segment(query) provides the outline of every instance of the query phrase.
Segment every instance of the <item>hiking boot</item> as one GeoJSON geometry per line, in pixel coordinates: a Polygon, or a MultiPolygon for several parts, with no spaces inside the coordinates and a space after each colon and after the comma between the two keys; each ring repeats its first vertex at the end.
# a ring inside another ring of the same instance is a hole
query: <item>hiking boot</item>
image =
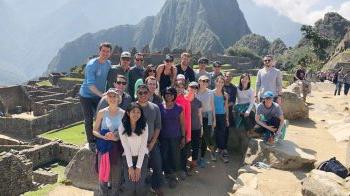
{"type": "Polygon", "coordinates": [[[215,151],[211,151],[210,154],[211,160],[213,161],[217,161],[216,152],[215,151]]]}

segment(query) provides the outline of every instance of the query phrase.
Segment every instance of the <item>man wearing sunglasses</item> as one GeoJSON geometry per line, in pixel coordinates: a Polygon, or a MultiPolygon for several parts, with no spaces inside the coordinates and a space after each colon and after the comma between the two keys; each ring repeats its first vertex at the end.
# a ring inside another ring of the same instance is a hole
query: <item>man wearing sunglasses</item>
{"type": "Polygon", "coordinates": [[[161,116],[159,107],[156,104],[149,102],[150,92],[147,85],[143,84],[138,87],[137,91],[137,95],[138,99],[137,102],[141,107],[144,114],[147,118],[148,132],[149,130],[148,137],[148,145],[147,145],[149,152],[149,166],[153,171],[151,179],[151,186],[156,195],[162,196],[164,194],[161,189],[162,175],[162,163],[158,140],[159,135],[161,127],[161,116]]]}
{"type": "Polygon", "coordinates": [[[132,97],[134,101],[136,99],[132,96],[135,94],[135,83],[138,79],[143,78],[145,70],[143,63],[144,59],[143,54],[139,53],[135,54],[134,62],[136,64],[132,67],[131,68],[129,74],[129,78],[128,85],[129,93],[132,97]]]}
{"type": "Polygon", "coordinates": [[[260,103],[262,100],[262,96],[265,92],[270,91],[274,94],[273,100],[276,102],[281,104],[280,99],[282,92],[282,78],[281,71],[273,66],[274,65],[273,61],[273,57],[270,55],[266,55],[263,59],[264,67],[258,71],[257,75],[256,86],[256,97],[255,95],[257,102],[259,99],[257,98],[260,98],[260,103]]]}
{"type": "MultiPolygon", "coordinates": [[[[131,96],[127,93],[125,91],[127,84],[127,79],[126,77],[122,75],[118,75],[113,82],[113,88],[116,88],[119,93],[120,93],[121,97],[121,102],[119,105],[120,108],[124,110],[126,110],[128,106],[132,101],[132,100],[131,96]]],[[[107,98],[108,97],[104,96],[103,97],[100,101],[97,107],[97,111],[104,108],[108,106],[107,99],[107,98]]]]}
{"type": "Polygon", "coordinates": [[[129,72],[131,59],[131,55],[130,52],[125,51],[121,53],[120,62],[118,65],[113,65],[108,74],[107,85],[107,89],[112,88],[114,88],[113,81],[114,83],[115,79],[118,75],[122,75],[126,77],[127,79],[129,76],[129,72]]]}

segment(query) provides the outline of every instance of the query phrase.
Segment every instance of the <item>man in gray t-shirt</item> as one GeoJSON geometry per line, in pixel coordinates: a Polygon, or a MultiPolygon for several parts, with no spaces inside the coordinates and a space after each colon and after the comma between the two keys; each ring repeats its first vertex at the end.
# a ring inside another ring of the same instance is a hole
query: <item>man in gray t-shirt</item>
{"type": "Polygon", "coordinates": [[[149,98],[150,94],[148,87],[142,83],[136,90],[138,99],[137,103],[140,104],[148,125],[148,145],[147,145],[149,152],[149,166],[153,171],[152,175],[151,182],[152,189],[154,189],[157,195],[163,195],[161,188],[162,171],[161,158],[160,150],[157,143],[161,127],[161,115],[159,107],[156,104],[149,102],[149,98]]]}
{"type": "Polygon", "coordinates": [[[274,93],[270,91],[266,91],[262,96],[263,100],[258,106],[255,118],[257,125],[256,127],[255,125],[255,131],[264,135],[264,140],[270,144],[274,144],[274,138],[273,138],[276,133],[280,134],[284,123],[284,119],[283,112],[281,108],[278,104],[273,102],[274,93]]]}

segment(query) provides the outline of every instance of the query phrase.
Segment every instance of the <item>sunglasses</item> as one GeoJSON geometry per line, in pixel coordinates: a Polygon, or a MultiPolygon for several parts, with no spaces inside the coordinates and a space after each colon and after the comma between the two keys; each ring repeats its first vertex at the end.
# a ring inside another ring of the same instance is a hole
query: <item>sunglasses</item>
{"type": "Polygon", "coordinates": [[[271,60],[269,58],[268,60],[264,60],[264,62],[271,62],[271,60]]]}
{"type": "Polygon", "coordinates": [[[121,85],[126,85],[128,83],[126,82],[119,81],[115,82],[119,85],[123,84],[121,85]]]}
{"type": "Polygon", "coordinates": [[[130,58],[122,58],[122,61],[130,61],[130,58]]]}
{"type": "Polygon", "coordinates": [[[141,61],[141,62],[145,60],[141,59],[134,59],[137,61],[141,61]]]}
{"type": "Polygon", "coordinates": [[[148,91],[140,91],[136,93],[141,96],[143,95],[147,95],[148,93],[148,91]]]}
{"type": "Polygon", "coordinates": [[[205,79],[206,80],[199,80],[204,83],[209,83],[209,80],[205,79]]]}

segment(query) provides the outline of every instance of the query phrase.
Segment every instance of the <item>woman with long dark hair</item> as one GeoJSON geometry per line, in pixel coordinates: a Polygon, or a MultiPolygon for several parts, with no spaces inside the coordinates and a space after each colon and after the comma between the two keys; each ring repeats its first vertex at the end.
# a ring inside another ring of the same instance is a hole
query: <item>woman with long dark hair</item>
{"type": "Polygon", "coordinates": [[[102,109],[97,113],[96,120],[93,130],[93,134],[96,138],[97,149],[98,167],[99,181],[100,181],[97,195],[108,195],[110,191],[111,195],[117,195],[119,190],[121,171],[121,156],[122,148],[120,144],[119,137],[118,128],[120,125],[125,111],[118,106],[121,101],[121,97],[119,92],[115,89],[109,89],[106,94],[107,94],[107,99],[108,107],[102,109]],[[108,182],[110,185],[110,189],[108,189],[108,182]]]}
{"type": "MultiPolygon", "coordinates": [[[[215,113],[216,123],[215,131],[216,147],[218,148],[218,152],[220,157],[223,161],[225,163],[229,162],[228,161],[227,144],[228,131],[227,127],[229,126],[229,122],[228,101],[228,97],[227,93],[224,92],[224,88],[225,80],[223,76],[218,76],[215,81],[215,89],[213,90],[214,98],[215,113]]],[[[213,161],[217,160],[216,159],[216,154],[217,153],[213,152],[213,161]]]]}
{"type": "Polygon", "coordinates": [[[124,116],[122,120],[122,123],[119,128],[119,133],[121,142],[124,149],[123,158],[123,171],[125,182],[124,189],[121,195],[138,195],[142,196],[147,194],[147,190],[145,180],[147,174],[148,156],[147,139],[148,141],[148,129],[144,115],[142,109],[140,105],[136,103],[131,103],[128,107],[124,116]]]}

